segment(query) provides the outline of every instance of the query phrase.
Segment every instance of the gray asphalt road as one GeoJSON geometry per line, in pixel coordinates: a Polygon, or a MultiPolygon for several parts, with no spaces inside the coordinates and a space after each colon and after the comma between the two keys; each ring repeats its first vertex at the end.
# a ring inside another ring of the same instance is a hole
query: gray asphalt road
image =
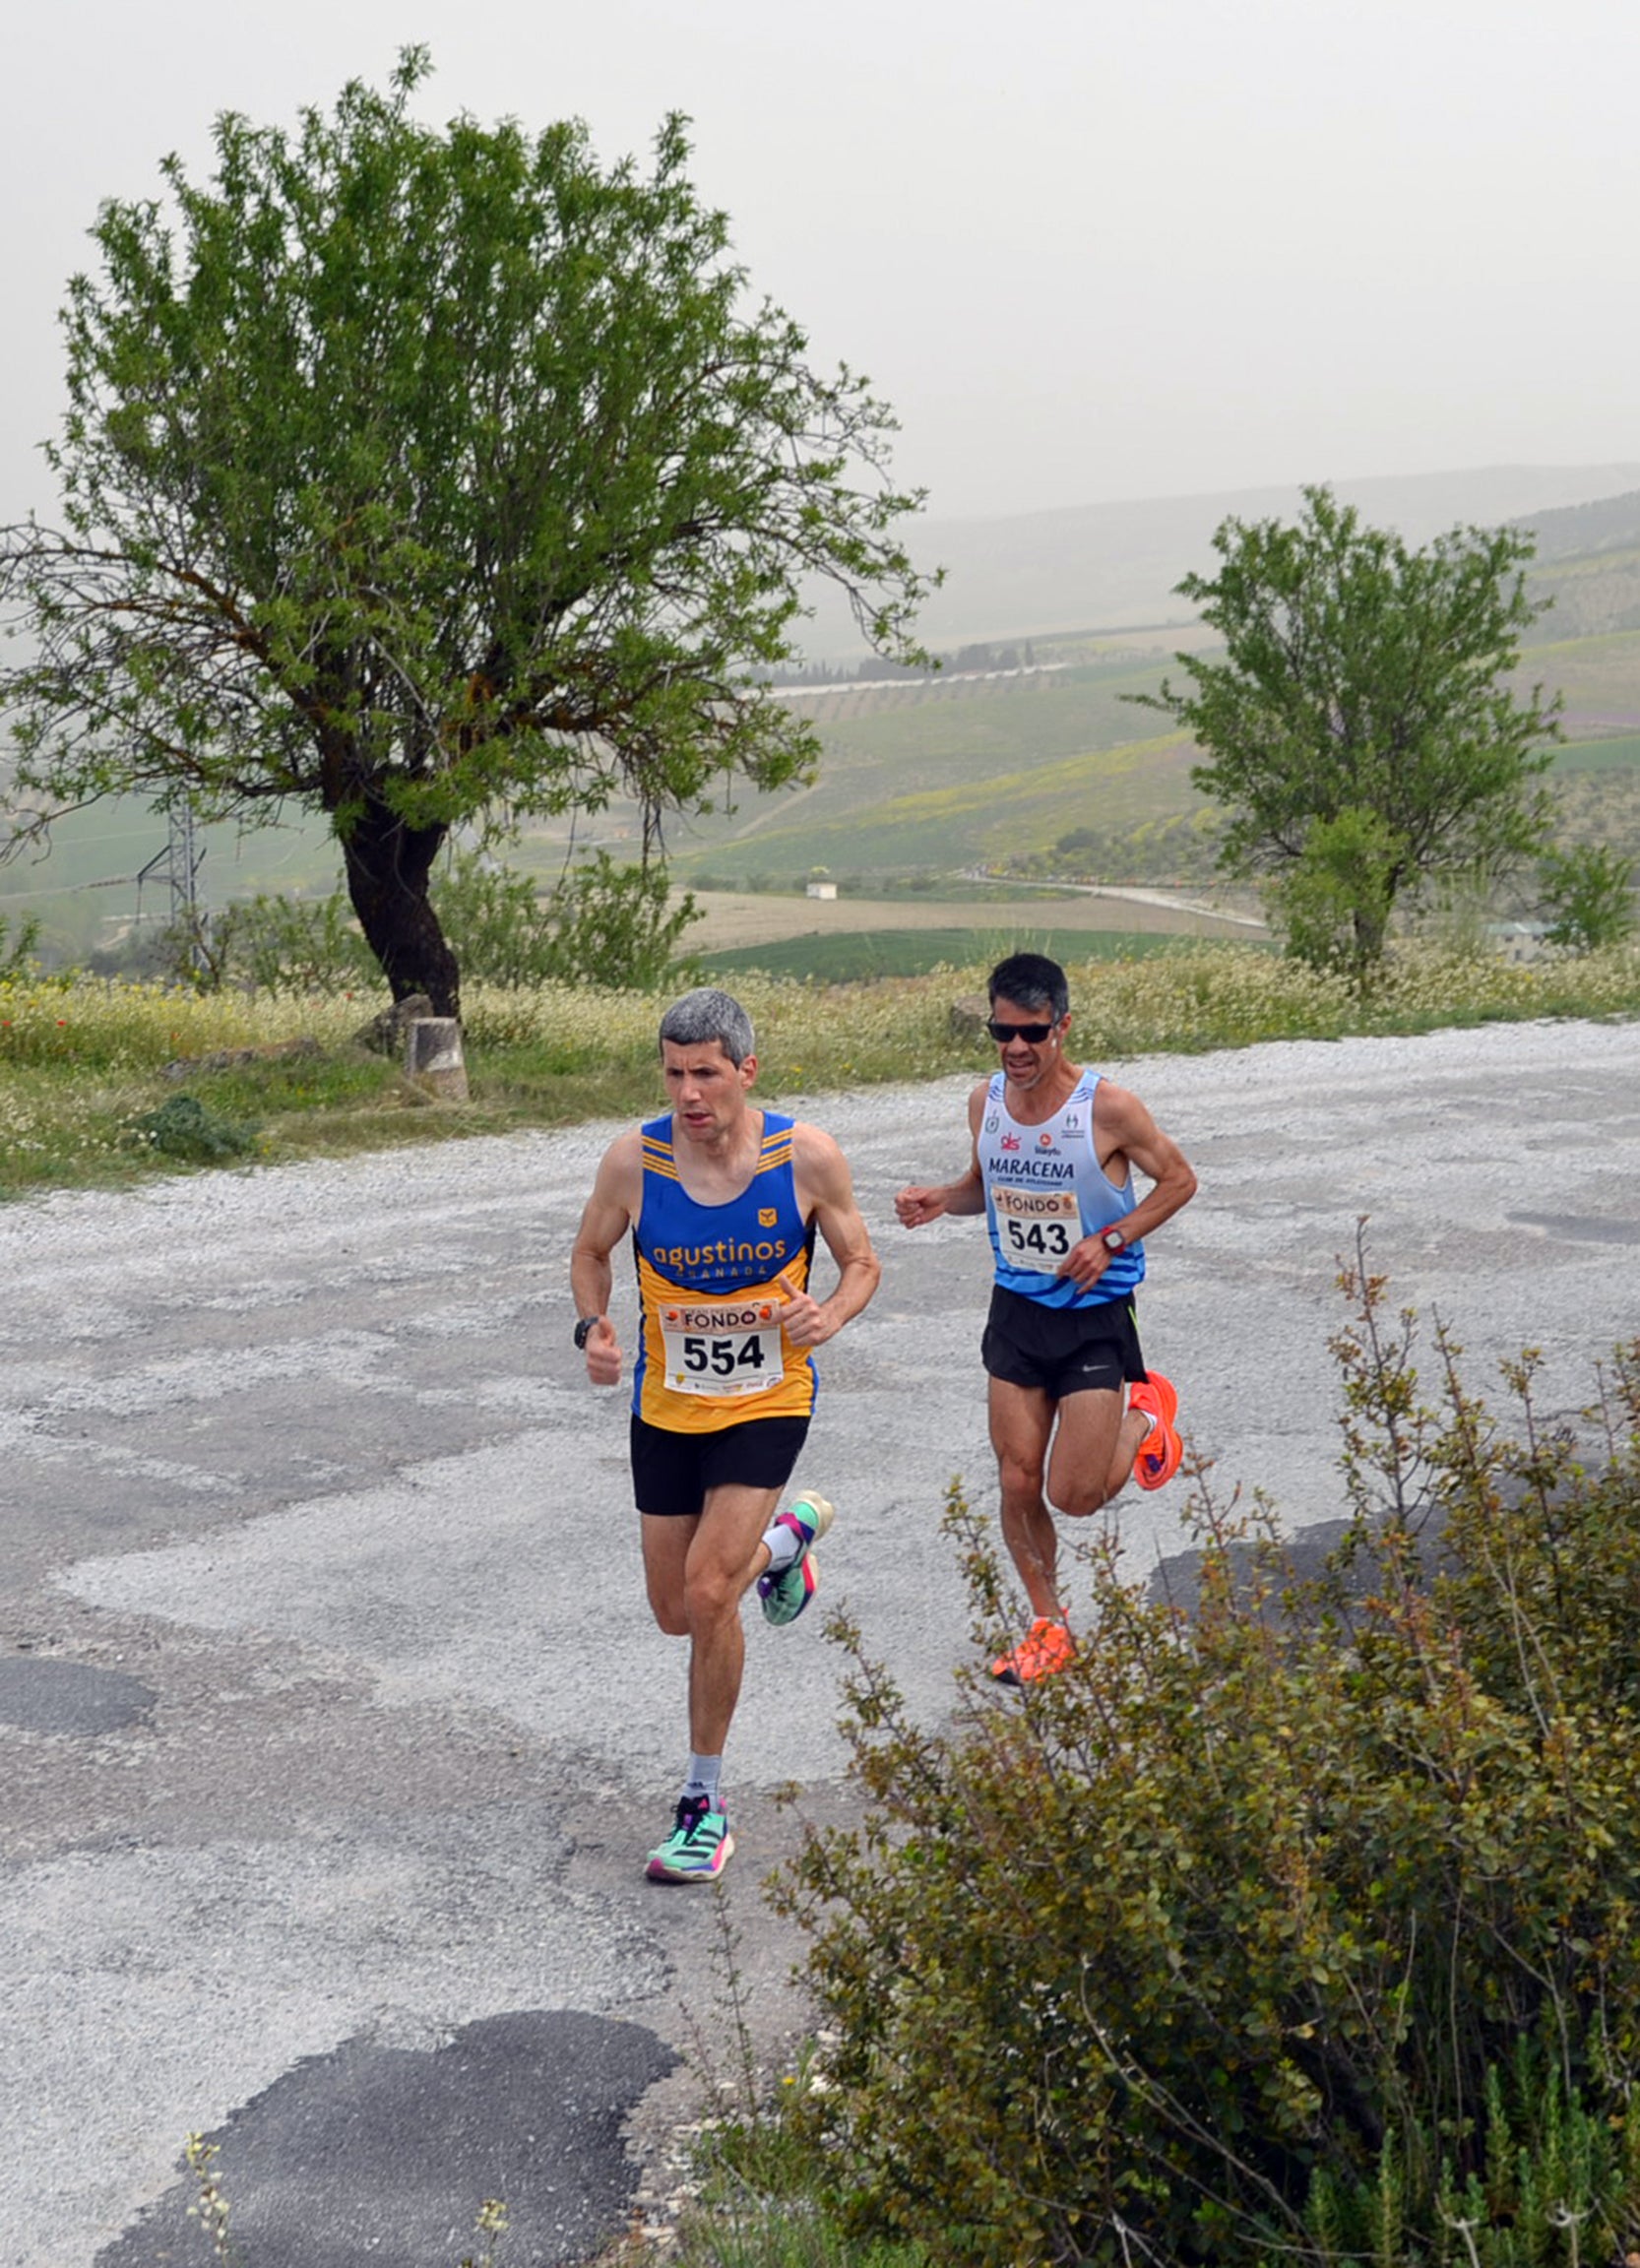
{"type": "MultiPolygon", "coordinates": [[[[623,1402],[588,1391],[568,1343],[567,1247],[607,1127],[26,1204],[0,1213],[0,1441],[7,1455],[6,1548],[0,1582],[0,2262],[46,2268],[206,2257],[177,2174],[185,2134],[215,2133],[250,2268],[341,2261],[455,2262],[485,2195],[514,2206],[511,2262],[577,2261],[622,2223],[644,2163],[699,2094],[679,2051],[728,2049],[713,1899],[647,1885],[639,1860],[665,1824],[684,1751],[681,1650],[647,1623],[625,1475],[623,1402]]],[[[1337,1516],[1333,1278],[1361,1213],[1397,1299],[1440,1309],[1489,1388],[1498,1357],[1541,1347],[1545,1407],[1575,1411],[1591,1397],[1593,1357],[1639,1327],[1640,1027],[1568,1024],[1117,1064],[1197,1163],[1203,1193],[1155,1242],[1142,1319],[1148,1356],[1180,1385],[1183,1423],[1221,1478],[1267,1487],[1294,1529],[1337,1516]]],[[[993,1506],[976,1346],[987,1283],[978,1223],[898,1230],[892,1191],[958,1166],[966,1081],[830,1099],[807,1109],[844,1141],[887,1265],[876,1304],[823,1354],[823,1403],[800,1475],[841,1507],[823,1554],[823,1599],[846,1600],[917,1707],[937,1718],[969,1645],[965,1601],[937,1518],[952,1474],[993,1506]]],[[[795,1778],[812,1815],[844,1805],[834,1654],[813,1616],[782,1633],[756,1620],[727,1777],[742,1851],[729,1879],[753,2024],[771,2042],[802,2018],[786,1977],[794,1950],[757,1899],[757,1878],[798,1832],[771,1792],[795,1778]]],[[[1180,1488],[1123,1499],[1120,1525],[1136,1574],[1185,1547],[1180,1488]]]]}

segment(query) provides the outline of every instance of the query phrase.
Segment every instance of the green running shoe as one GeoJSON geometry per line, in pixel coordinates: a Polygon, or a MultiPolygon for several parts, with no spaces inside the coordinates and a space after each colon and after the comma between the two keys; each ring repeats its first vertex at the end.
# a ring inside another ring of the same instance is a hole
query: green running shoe
{"type": "Polygon", "coordinates": [[[793,1560],[778,1574],[766,1573],[758,1578],[757,1589],[766,1621],[781,1627],[796,1619],[806,1606],[818,1584],[818,1570],[810,1554],[814,1543],[830,1529],[835,1517],[834,1506],[824,1497],[811,1493],[795,1497],[786,1511],[779,1515],[775,1525],[790,1528],[798,1537],[798,1550],[793,1560]]]}
{"type": "Polygon", "coordinates": [[[647,1876],[653,1880],[679,1882],[711,1882],[721,1874],[734,1851],[734,1841],[725,1812],[712,1810],[705,1796],[679,1799],[673,1831],[647,1858],[647,1876]]]}

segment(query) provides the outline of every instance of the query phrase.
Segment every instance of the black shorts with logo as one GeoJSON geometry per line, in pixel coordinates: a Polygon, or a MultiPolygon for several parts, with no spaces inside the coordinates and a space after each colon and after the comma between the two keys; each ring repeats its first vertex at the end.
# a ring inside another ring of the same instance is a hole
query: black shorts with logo
{"type": "Polygon", "coordinates": [[[712,1432],[679,1432],[654,1426],[634,1414],[631,1419],[630,1448],[636,1505],[641,1513],[665,1517],[699,1516],[710,1488],[731,1484],[780,1490],[790,1477],[811,1422],[806,1415],[745,1419],[712,1432]]]}
{"type": "Polygon", "coordinates": [[[1125,1382],[1141,1382],[1147,1377],[1131,1296],[1083,1307],[1053,1308],[998,1286],[994,1287],[980,1353],[988,1374],[1016,1386],[1043,1391],[1055,1402],[1081,1391],[1119,1391],[1125,1382]]]}

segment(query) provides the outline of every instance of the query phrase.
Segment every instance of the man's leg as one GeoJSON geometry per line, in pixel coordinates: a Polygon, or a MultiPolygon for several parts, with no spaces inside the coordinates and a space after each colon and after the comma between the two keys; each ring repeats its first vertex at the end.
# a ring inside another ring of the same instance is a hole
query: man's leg
{"type": "Polygon", "coordinates": [[[739,1607],[745,1591],[770,1562],[762,1538],[780,1500],[781,1490],[727,1482],[708,1490],[701,1515],[692,1520],[644,1515],[642,1526],[646,1577],[652,1609],[662,1630],[690,1638],[689,1709],[691,1748],[699,1755],[722,1755],[740,1689],[745,1648],[739,1607]]]}
{"type": "Polygon", "coordinates": [[[1149,1431],[1148,1420],[1136,1410],[1124,1409],[1124,1395],[1118,1390],[1096,1389],[1068,1394],[1058,1405],[1058,1419],[1048,1469],[1046,1495],[1057,1510],[1071,1518],[1089,1517],[1110,1501],[1128,1481],[1135,1458],[1149,1431]]]}
{"type": "Polygon", "coordinates": [[[1043,1389],[1021,1386],[992,1375],[988,1381],[988,1407],[991,1442],[998,1462],[1003,1539],[1037,1617],[1058,1618],[1062,1612],[1056,1586],[1057,1537],[1043,1494],[1044,1464],[1054,1417],[1054,1403],[1043,1389]]]}

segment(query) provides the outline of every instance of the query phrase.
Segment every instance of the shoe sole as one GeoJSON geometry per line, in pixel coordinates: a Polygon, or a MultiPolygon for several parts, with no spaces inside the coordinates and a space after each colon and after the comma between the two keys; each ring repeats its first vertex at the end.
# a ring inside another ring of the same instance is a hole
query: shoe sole
{"type": "Polygon", "coordinates": [[[790,1510],[799,1505],[806,1505],[815,1514],[815,1524],[813,1534],[806,1548],[811,1550],[814,1544],[829,1532],[835,1519],[835,1508],[829,1500],[817,1494],[804,1493],[792,1498],[790,1510]]]}
{"type": "Polygon", "coordinates": [[[993,1666],[990,1673],[993,1683],[1011,1690],[1022,1690],[1028,1685],[1042,1682],[1047,1678],[1060,1673],[1069,1667],[1072,1658],[1068,1657],[1038,1671],[1030,1677],[1022,1676],[1019,1671],[1011,1667],[1000,1669],[993,1666]]]}

